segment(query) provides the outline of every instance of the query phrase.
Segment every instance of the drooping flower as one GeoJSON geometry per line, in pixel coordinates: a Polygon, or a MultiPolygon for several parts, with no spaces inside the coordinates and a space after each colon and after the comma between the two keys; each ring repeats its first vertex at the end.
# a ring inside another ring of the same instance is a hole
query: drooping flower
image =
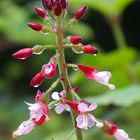
{"type": "Polygon", "coordinates": [[[80,71],[83,72],[86,77],[90,80],[94,80],[100,83],[101,84],[108,86],[109,88],[113,90],[114,88],[115,90],[115,86],[113,84],[109,84],[109,80],[111,77],[111,73],[108,71],[102,71],[100,72],[95,68],[88,66],[81,65],[77,65],[80,71]]]}
{"type": "Polygon", "coordinates": [[[97,121],[97,120],[90,112],[96,109],[97,108],[97,104],[95,103],[90,104],[89,106],[85,103],[79,103],[78,108],[79,112],[80,112],[77,118],[76,117],[77,126],[78,128],[87,130],[95,125],[102,127],[100,126],[104,125],[102,123],[97,121]]]}
{"type": "Polygon", "coordinates": [[[105,134],[109,136],[113,136],[118,140],[133,140],[131,139],[130,139],[128,135],[124,130],[120,129],[118,129],[117,125],[110,121],[104,121],[103,124],[103,128],[102,126],[101,131],[105,133],[105,134]]]}
{"type": "Polygon", "coordinates": [[[28,134],[34,129],[35,125],[35,123],[31,120],[33,119],[29,119],[29,120],[22,122],[19,127],[18,127],[16,131],[13,132],[12,137],[15,138],[18,136],[28,134]]]}
{"type": "Polygon", "coordinates": [[[97,104],[95,103],[91,103],[91,104],[84,100],[81,100],[80,103],[76,102],[74,102],[66,101],[67,104],[72,108],[73,108],[78,115],[76,119],[76,126],[81,129],[87,130],[95,125],[100,128],[103,126],[103,123],[98,121],[90,112],[96,109],[97,108],[97,104]]]}
{"type": "Polygon", "coordinates": [[[58,99],[63,98],[60,103],[56,105],[55,110],[57,114],[61,114],[62,112],[66,110],[67,111],[69,112],[71,110],[69,105],[67,104],[66,104],[65,100],[65,96],[64,91],[60,92],[61,93],[56,92],[52,93],[52,99],[56,100],[60,100],[58,99]]]}
{"type": "Polygon", "coordinates": [[[50,120],[49,115],[49,109],[47,105],[43,102],[42,101],[42,94],[38,89],[35,99],[35,103],[33,104],[25,102],[29,107],[28,108],[30,111],[30,118],[26,121],[22,122],[16,131],[14,131],[12,135],[13,137],[14,138],[18,136],[27,134],[31,132],[37,124],[39,126],[46,121],[49,121],[50,120]]]}
{"type": "Polygon", "coordinates": [[[12,56],[17,59],[23,60],[29,57],[33,54],[33,52],[32,48],[26,48],[22,49],[14,53],[12,56]]]}

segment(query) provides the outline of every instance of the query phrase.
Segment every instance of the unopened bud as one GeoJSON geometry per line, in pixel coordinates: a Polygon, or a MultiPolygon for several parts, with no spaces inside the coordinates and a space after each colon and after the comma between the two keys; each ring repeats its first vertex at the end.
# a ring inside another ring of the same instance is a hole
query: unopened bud
{"type": "Polygon", "coordinates": [[[42,29],[42,25],[41,25],[37,23],[30,22],[29,24],[28,22],[28,26],[32,29],[36,31],[41,31],[42,29]]]}
{"type": "Polygon", "coordinates": [[[87,45],[82,47],[83,53],[88,54],[97,54],[98,53],[98,49],[90,45],[87,45]]]}
{"type": "Polygon", "coordinates": [[[17,59],[23,60],[29,57],[33,54],[33,50],[30,48],[24,48],[26,49],[22,49],[14,53],[12,56],[17,59]]]}
{"type": "Polygon", "coordinates": [[[39,7],[36,6],[34,7],[36,12],[39,17],[44,18],[46,17],[46,13],[44,9],[39,8],[39,7]]]}
{"type": "Polygon", "coordinates": [[[44,77],[42,73],[43,72],[39,72],[39,73],[35,75],[32,79],[30,83],[30,86],[37,87],[39,87],[42,83],[44,79],[44,77]]]}
{"type": "Polygon", "coordinates": [[[68,38],[72,44],[76,45],[80,43],[81,43],[82,40],[80,36],[72,36],[68,37],[68,38]]]}
{"type": "Polygon", "coordinates": [[[61,0],[61,3],[62,9],[67,9],[68,7],[68,1],[66,0],[61,0]]]}
{"type": "Polygon", "coordinates": [[[60,1],[57,1],[55,4],[54,8],[54,12],[56,16],[60,16],[62,12],[62,9],[60,1]]]}
{"type": "Polygon", "coordinates": [[[75,15],[75,19],[78,20],[80,20],[84,15],[87,9],[87,8],[88,7],[84,6],[82,7],[76,11],[75,15]]]}
{"type": "Polygon", "coordinates": [[[42,0],[42,3],[45,9],[48,10],[52,10],[53,6],[53,0],[42,0]]]}

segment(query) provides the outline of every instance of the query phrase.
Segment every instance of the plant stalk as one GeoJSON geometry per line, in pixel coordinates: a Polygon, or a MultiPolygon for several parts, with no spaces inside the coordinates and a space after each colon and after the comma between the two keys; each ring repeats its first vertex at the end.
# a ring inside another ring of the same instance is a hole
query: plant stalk
{"type": "MultiPolygon", "coordinates": [[[[60,19],[57,20],[56,33],[56,51],[58,58],[58,64],[59,74],[61,82],[62,85],[64,90],[65,90],[66,94],[69,94],[69,96],[68,96],[70,100],[74,100],[72,99],[74,98],[72,94],[69,93],[69,89],[72,88],[68,75],[66,64],[64,51],[63,38],[62,24],[60,19]]],[[[76,128],[76,132],[77,140],[83,140],[82,133],[80,129],[76,128]]],[[[73,126],[75,130],[75,123],[73,118],[75,118],[75,114],[72,110],[71,113],[71,117],[73,122],[73,126]]]]}

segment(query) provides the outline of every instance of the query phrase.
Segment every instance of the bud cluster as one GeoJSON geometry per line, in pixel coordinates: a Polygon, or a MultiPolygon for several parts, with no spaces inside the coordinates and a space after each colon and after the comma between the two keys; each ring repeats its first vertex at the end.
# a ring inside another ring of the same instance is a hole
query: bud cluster
{"type": "Polygon", "coordinates": [[[57,114],[60,115],[64,111],[71,112],[71,118],[76,122],[73,121],[74,127],[78,140],[82,140],[81,130],[87,130],[95,126],[101,129],[101,133],[102,132],[109,136],[114,136],[118,140],[131,140],[126,132],[121,129],[118,129],[117,125],[114,124],[110,121],[103,121],[96,118],[92,113],[97,108],[97,104],[94,102],[91,103],[86,100],[80,98],[78,92],[77,94],[79,88],[75,87],[72,87],[70,81],[67,69],[71,67],[77,70],[82,73],[87,79],[96,81],[97,82],[108,87],[109,89],[114,90],[115,86],[109,83],[109,79],[112,77],[111,72],[107,71],[101,71],[98,69],[93,67],[80,64],[68,64],[65,59],[65,49],[71,48],[75,54],[79,54],[81,53],[95,55],[98,53],[98,49],[91,45],[84,45],[81,37],[77,35],[72,36],[68,36],[65,38],[63,38],[63,35],[70,26],[76,24],[84,15],[87,9],[86,5],[82,7],[75,12],[73,19],[69,23],[66,27],[63,22],[66,16],[68,8],[68,0],[41,0],[44,7],[44,9],[35,6],[35,11],[38,16],[43,19],[44,22],[51,25],[51,27],[45,27],[38,23],[30,22],[27,25],[35,31],[40,32],[45,34],[51,33],[55,34],[56,38],[56,44],[52,45],[37,45],[32,48],[25,48],[15,52],[12,56],[17,59],[23,60],[28,58],[33,55],[41,55],[45,49],[55,49],[57,54],[54,54],[46,64],[44,64],[37,74],[32,78],[29,85],[38,88],[43,82],[46,78],[48,80],[54,77],[59,77],[51,86],[46,92],[42,93],[39,89],[36,95],[34,104],[26,103],[28,106],[28,110],[30,111],[29,116],[30,116],[28,120],[21,123],[17,130],[12,133],[14,138],[18,136],[27,134],[31,132],[36,126],[41,126],[44,122],[48,122],[51,119],[50,114],[50,110],[54,107],[57,114]],[[52,92],[60,82],[63,89],[59,92],[52,92]],[[48,99],[51,93],[52,101],[48,100],[48,99]]]}

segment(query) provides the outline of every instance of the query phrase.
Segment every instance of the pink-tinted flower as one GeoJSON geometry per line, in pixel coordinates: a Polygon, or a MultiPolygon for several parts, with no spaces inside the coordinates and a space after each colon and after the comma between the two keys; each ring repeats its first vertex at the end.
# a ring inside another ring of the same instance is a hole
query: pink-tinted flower
{"type": "Polygon", "coordinates": [[[131,139],[130,139],[128,135],[125,131],[121,129],[117,129],[116,133],[114,135],[117,140],[133,140],[131,139]]]}
{"type": "Polygon", "coordinates": [[[80,20],[84,15],[87,9],[87,8],[88,7],[84,6],[82,7],[76,11],[75,15],[75,19],[78,20],[80,20]]]}
{"type": "Polygon", "coordinates": [[[64,98],[64,99],[61,100],[61,103],[57,104],[55,108],[55,110],[57,114],[61,114],[62,112],[66,110],[66,111],[70,111],[71,110],[68,104],[65,103],[65,99],[65,95],[63,91],[59,93],[58,92],[54,92],[52,95],[52,99],[57,100],[61,99],[59,98],[64,98]]]}
{"type": "Polygon", "coordinates": [[[21,123],[19,127],[18,127],[16,131],[13,132],[12,137],[15,138],[18,136],[28,134],[29,133],[34,129],[35,125],[31,118],[30,119],[21,123]]]}
{"type": "Polygon", "coordinates": [[[14,53],[12,56],[17,59],[23,60],[29,57],[33,54],[33,50],[30,48],[26,48],[22,49],[14,53]]]}
{"type": "Polygon", "coordinates": [[[41,101],[41,97],[42,95],[40,91],[38,89],[37,94],[35,100],[36,103],[32,104],[28,103],[26,103],[29,107],[28,108],[30,111],[30,118],[32,118],[32,119],[36,125],[41,125],[46,119],[49,120],[49,109],[47,105],[41,101]]]}
{"type": "Polygon", "coordinates": [[[35,125],[39,125],[38,126],[42,124],[43,123],[45,122],[43,121],[48,121],[50,120],[49,115],[49,109],[47,105],[43,102],[42,101],[42,93],[38,90],[35,98],[35,102],[36,103],[32,104],[25,102],[29,107],[28,108],[30,111],[30,118],[26,121],[22,122],[21,124],[16,131],[14,131],[12,135],[13,137],[14,138],[21,135],[27,134],[31,132],[35,126],[35,125]]]}
{"type": "Polygon", "coordinates": [[[30,86],[37,87],[39,87],[42,83],[44,79],[44,77],[42,73],[43,72],[40,72],[38,73],[34,76],[30,82],[30,86]]]}
{"type": "Polygon", "coordinates": [[[34,7],[36,12],[39,17],[44,18],[46,17],[46,13],[44,9],[40,8],[37,6],[34,7]]]}
{"type": "Polygon", "coordinates": [[[83,53],[88,54],[97,54],[98,53],[98,49],[90,45],[86,45],[82,47],[83,53]]]}
{"type": "Polygon", "coordinates": [[[99,127],[99,123],[102,127],[102,123],[98,122],[96,119],[90,112],[96,109],[97,108],[97,104],[95,103],[93,103],[88,106],[87,104],[83,103],[79,103],[78,108],[79,112],[80,112],[77,118],[76,119],[77,126],[78,128],[88,130],[86,129],[93,127],[96,123],[99,127]]]}
{"type": "Polygon", "coordinates": [[[29,22],[27,25],[32,29],[36,31],[41,31],[43,27],[41,27],[43,26],[37,23],[29,22]]]}
{"type": "Polygon", "coordinates": [[[50,62],[50,63],[43,65],[42,70],[41,71],[44,77],[48,79],[49,78],[51,78],[55,76],[56,72],[56,65],[54,63],[50,62]]]}
{"type": "Polygon", "coordinates": [[[89,66],[79,65],[78,66],[79,70],[83,72],[86,77],[91,80],[94,80],[100,83],[101,84],[108,86],[109,88],[113,90],[114,88],[115,90],[115,86],[113,84],[109,84],[109,80],[111,77],[111,73],[107,71],[103,71],[99,72],[98,70],[94,68],[89,66]]]}

